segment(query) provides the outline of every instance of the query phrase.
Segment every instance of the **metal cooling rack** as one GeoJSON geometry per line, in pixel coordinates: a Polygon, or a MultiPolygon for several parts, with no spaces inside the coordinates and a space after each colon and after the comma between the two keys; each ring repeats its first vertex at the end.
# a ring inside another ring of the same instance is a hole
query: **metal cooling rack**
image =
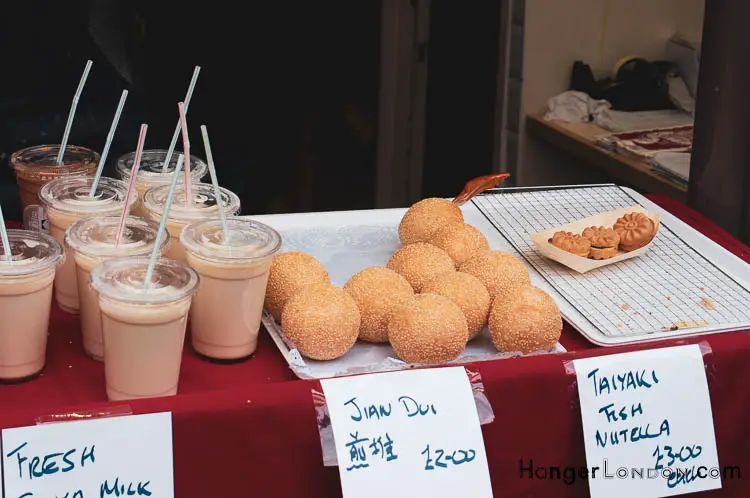
{"type": "Polygon", "coordinates": [[[560,304],[564,316],[580,331],[595,343],[605,345],[661,339],[667,336],[691,335],[732,330],[750,329],[750,293],[747,289],[748,265],[737,265],[739,260],[675,218],[663,214],[660,230],[650,250],[643,256],[580,274],[540,255],[530,238],[533,233],[616,209],[639,205],[652,211],[664,212],[635,192],[614,185],[517,189],[499,189],[477,197],[472,201],[515,250],[565,302],[560,304]],[[732,268],[741,270],[734,275],[725,268],[732,268]]]}

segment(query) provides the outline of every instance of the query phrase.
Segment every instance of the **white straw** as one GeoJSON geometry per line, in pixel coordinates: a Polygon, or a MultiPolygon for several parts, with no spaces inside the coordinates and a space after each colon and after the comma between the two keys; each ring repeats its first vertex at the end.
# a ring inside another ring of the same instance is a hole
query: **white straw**
{"type": "Polygon", "coordinates": [[[108,134],[106,140],[104,148],[101,155],[99,164],[97,168],[93,183],[89,193],[90,198],[94,196],[108,155],[111,144],[123,110],[128,94],[128,90],[123,90],[121,97],[108,134]]]}
{"type": "Polygon", "coordinates": [[[7,231],[1,205],[0,208],[0,238],[1,238],[4,250],[4,256],[6,261],[9,265],[13,265],[11,248],[8,237],[7,231]]]}
{"type": "Polygon", "coordinates": [[[230,241],[230,234],[227,222],[220,189],[213,159],[210,143],[206,126],[202,124],[201,129],[211,180],[213,185],[214,192],[219,210],[219,214],[225,238],[225,245],[228,245],[230,241]]]}
{"type": "MultiPolygon", "coordinates": [[[[167,169],[172,157],[178,140],[180,135],[181,127],[181,121],[178,119],[175,131],[162,167],[162,173],[166,173],[167,169]]],[[[184,100],[185,110],[187,114],[190,101],[201,69],[200,66],[196,66],[188,89],[184,100]]]]}
{"type": "Polygon", "coordinates": [[[178,180],[179,175],[184,161],[184,155],[180,154],[174,174],[169,192],[164,206],[160,224],[152,252],[144,282],[144,292],[150,288],[155,265],[158,258],[167,222],[178,180]]]}
{"type": "Polygon", "coordinates": [[[76,92],[73,99],[63,137],[60,145],[60,149],[57,158],[57,165],[62,164],[64,154],[78,103],[91,68],[93,61],[88,60],[76,92]]]}

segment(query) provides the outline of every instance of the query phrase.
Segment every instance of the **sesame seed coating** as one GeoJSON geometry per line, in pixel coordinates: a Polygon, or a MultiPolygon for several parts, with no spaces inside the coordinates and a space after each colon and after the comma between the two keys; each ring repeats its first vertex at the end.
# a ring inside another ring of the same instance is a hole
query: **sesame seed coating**
{"type": "Polygon", "coordinates": [[[474,226],[458,221],[454,221],[446,224],[439,228],[433,233],[428,242],[433,245],[447,252],[457,265],[462,264],[479,252],[489,250],[490,246],[485,236],[474,226]]]}
{"type": "Polygon", "coordinates": [[[406,279],[394,271],[384,267],[371,267],[363,270],[351,277],[343,288],[355,300],[361,315],[361,323],[359,331],[359,339],[367,342],[388,343],[388,331],[387,326],[393,307],[407,299],[411,299],[414,295],[414,291],[406,279]]]}
{"type": "Polygon", "coordinates": [[[550,351],[560,339],[562,327],[562,320],[559,309],[552,297],[542,290],[531,285],[525,285],[520,289],[509,299],[495,300],[492,305],[488,324],[492,342],[499,351],[506,352],[519,352],[526,354],[538,351],[550,351]]]}
{"type": "Polygon", "coordinates": [[[423,285],[439,274],[446,272],[456,272],[455,263],[445,251],[429,244],[421,242],[417,242],[403,247],[393,254],[386,266],[404,277],[416,292],[421,292],[423,285]]]}
{"type": "Polygon", "coordinates": [[[301,289],[311,284],[318,283],[330,283],[330,279],[327,271],[319,261],[309,254],[294,251],[281,253],[274,257],[270,267],[264,306],[272,315],[276,321],[280,322],[283,309],[288,299],[301,289]]]}
{"type": "Polygon", "coordinates": [[[339,358],[349,351],[356,342],[361,321],[358,308],[351,296],[342,289],[326,283],[309,285],[289,299],[283,311],[281,322],[284,333],[294,344],[302,356],[310,359],[323,361],[339,358]]]}
{"type": "Polygon", "coordinates": [[[531,282],[528,270],[517,258],[501,251],[486,251],[475,256],[461,265],[459,271],[475,276],[485,285],[493,301],[497,299],[506,299],[514,293],[522,286],[531,282]]]}
{"type": "Polygon", "coordinates": [[[458,272],[449,272],[437,276],[423,287],[423,293],[437,294],[449,299],[460,308],[466,317],[470,340],[475,338],[487,323],[491,303],[491,299],[487,290],[480,280],[469,274],[458,272]]]}
{"type": "Polygon", "coordinates": [[[463,222],[463,214],[459,207],[448,200],[440,198],[426,198],[412,205],[406,212],[399,225],[398,231],[401,242],[404,245],[411,244],[417,242],[426,242],[432,233],[446,223],[452,221],[458,221],[463,222]]]}
{"type": "Polygon", "coordinates": [[[395,308],[388,325],[389,340],[398,358],[409,363],[440,363],[456,359],[464,349],[468,339],[468,328],[466,319],[460,308],[447,298],[433,294],[421,294],[395,308]]]}

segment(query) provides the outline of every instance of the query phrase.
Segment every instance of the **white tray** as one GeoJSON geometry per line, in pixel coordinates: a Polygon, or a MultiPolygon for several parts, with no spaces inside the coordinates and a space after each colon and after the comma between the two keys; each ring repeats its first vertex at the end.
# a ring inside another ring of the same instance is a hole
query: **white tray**
{"type": "Polygon", "coordinates": [[[536,285],[550,292],[558,304],[565,319],[593,343],[604,346],[655,341],[672,338],[750,329],[750,266],[717,244],[633,190],[609,184],[595,185],[497,189],[472,201],[503,236],[512,253],[520,257],[533,269],[532,279],[536,285]],[[533,233],[604,212],[636,205],[660,216],[661,227],[648,252],[639,257],[580,274],[542,256],[530,238],[533,233]]]}
{"type": "MultiPolygon", "coordinates": [[[[249,218],[268,224],[280,232],[283,240],[283,251],[297,250],[308,253],[319,259],[329,272],[333,284],[343,286],[352,275],[369,266],[382,266],[400,246],[397,227],[406,209],[375,210],[255,216],[249,218]]],[[[263,324],[296,375],[305,379],[318,379],[358,374],[407,369],[415,366],[397,360],[390,345],[376,345],[358,342],[346,355],[336,360],[324,362],[303,359],[294,347],[285,337],[281,328],[268,313],[264,313],[263,324]]],[[[519,356],[521,353],[500,353],[492,346],[486,328],[452,364],[463,364],[519,356]]],[[[481,230],[486,236],[492,249],[510,250],[508,244],[473,204],[463,206],[465,221],[481,230]]],[[[552,351],[535,353],[540,354],[566,352],[558,343],[552,351]]]]}

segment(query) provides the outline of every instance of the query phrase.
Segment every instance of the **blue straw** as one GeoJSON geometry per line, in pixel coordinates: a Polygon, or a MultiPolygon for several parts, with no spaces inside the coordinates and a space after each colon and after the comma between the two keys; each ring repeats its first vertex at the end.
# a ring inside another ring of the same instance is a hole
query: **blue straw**
{"type": "Polygon", "coordinates": [[[160,249],[172,203],[173,198],[177,185],[179,177],[184,161],[184,155],[180,154],[174,174],[169,192],[167,197],[155,243],[147,270],[144,282],[144,291],[147,291],[151,286],[151,281],[156,263],[159,256],[160,249]]]}
{"type": "MultiPolygon", "coordinates": [[[[178,120],[175,131],[162,167],[162,173],[166,173],[180,135],[181,129],[181,122],[179,118],[178,120]]],[[[200,66],[196,66],[184,101],[185,114],[187,113],[191,98],[201,69],[200,66]]]]}
{"type": "Polygon", "coordinates": [[[117,127],[128,95],[128,90],[123,90],[114,118],[107,136],[104,148],[101,155],[99,164],[89,193],[89,197],[94,197],[98,184],[100,180],[111,145],[117,127]]]}
{"type": "MultiPolygon", "coordinates": [[[[225,237],[225,245],[229,245],[230,241],[230,234],[228,226],[224,207],[222,202],[221,191],[219,185],[214,163],[209,139],[206,126],[202,124],[201,129],[210,175],[213,186],[214,192],[219,210],[220,219],[225,237]]],[[[230,247],[230,255],[231,253],[231,245],[230,247]]]]}
{"type": "Polygon", "coordinates": [[[93,62],[88,60],[72,102],[68,118],[61,143],[56,162],[59,166],[63,163],[63,159],[77,107],[85,84],[92,66],[93,62]]]}

